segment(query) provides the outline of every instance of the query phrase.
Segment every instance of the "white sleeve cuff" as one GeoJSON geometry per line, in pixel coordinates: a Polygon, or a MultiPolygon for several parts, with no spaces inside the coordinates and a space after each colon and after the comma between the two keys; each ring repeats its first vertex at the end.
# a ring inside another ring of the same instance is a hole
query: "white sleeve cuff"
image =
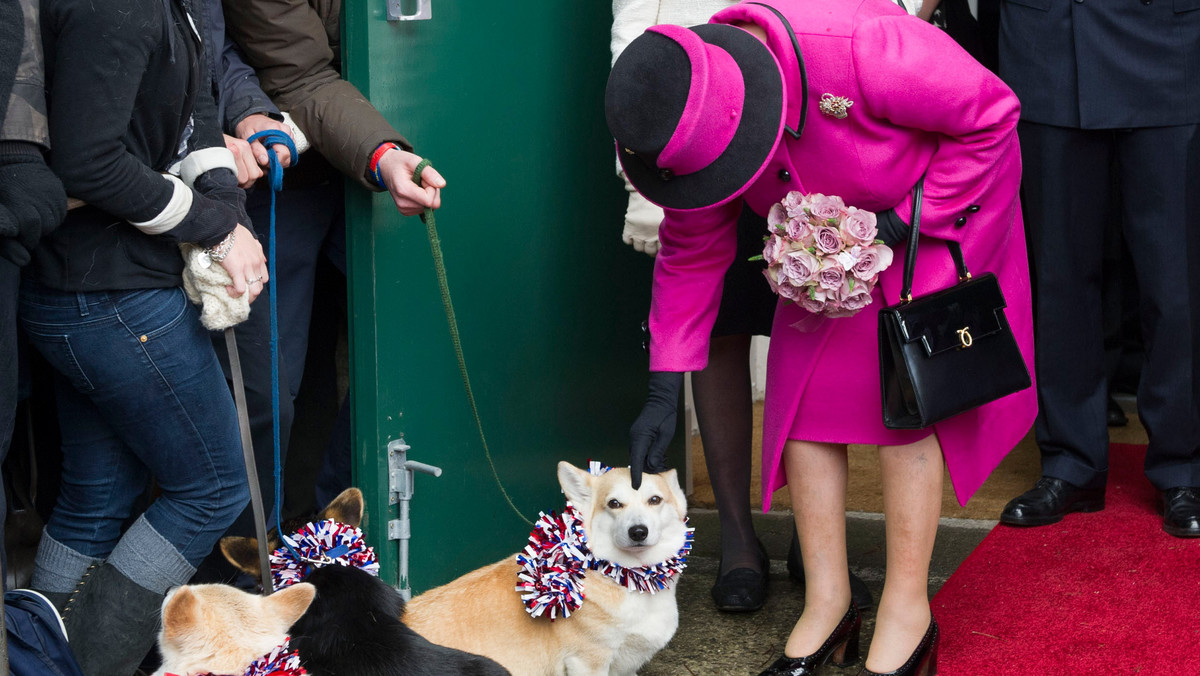
{"type": "Polygon", "coordinates": [[[151,220],[142,222],[129,222],[143,232],[150,235],[157,235],[169,231],[179,224],[187,215],[192,205],[193,195],[191,188],[178,178],[164,173],[163,178],[172,183],[173,191],[171,199],[161,212],[151,220]]]}
{"type": "Polygon", "coordinates": [[[179,164],[179,174],[185,185],[191,187],[199,176],[211,170],[219,168],[228,168],[236,177],[238,170],[233,153],[225,147],[209,147],[189,153],[179,164]]]}
{"type": "Polygon", "coordinates": [[[292,138],[295,145],[297,153],[302,153],[309,149],[311,145],[304,133],[298,126],[290,114],[286,112],[282,112],[283,120],[284,124],[288,126],[291,132],[292,138]]]}

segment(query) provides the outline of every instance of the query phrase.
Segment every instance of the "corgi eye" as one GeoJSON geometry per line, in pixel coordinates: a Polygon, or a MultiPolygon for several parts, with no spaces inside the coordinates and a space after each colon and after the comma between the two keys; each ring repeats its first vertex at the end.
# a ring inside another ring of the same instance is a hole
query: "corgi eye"
{"type": "Polygon", "coordinates": [[[661,496],[655,496],[650,497],[647,503],[653,506],[661,504],[663,500],[661,496]]]}
{"type": "Polygon", "coordinates": [[[619,509],[622,507],[622,503],[615,499],[610,499],[607,503],[607,507],[610,509],[619,509]]]}

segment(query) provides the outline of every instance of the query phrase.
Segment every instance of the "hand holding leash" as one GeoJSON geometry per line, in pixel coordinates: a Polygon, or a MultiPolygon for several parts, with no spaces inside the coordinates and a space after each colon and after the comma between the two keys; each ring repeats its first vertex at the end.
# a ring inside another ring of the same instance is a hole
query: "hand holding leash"
{"type": "Polygon", "coordinates": [[[630,429],[630,458],[631,484],[635,490],[640,488],[643,470],[654,474],[667,470],[665,458],[667,447],[673,437],[676,421],[678,403],[683,381],[683,374],[676,372],[650,372],[649,391],[646,404],[630,429]]]}

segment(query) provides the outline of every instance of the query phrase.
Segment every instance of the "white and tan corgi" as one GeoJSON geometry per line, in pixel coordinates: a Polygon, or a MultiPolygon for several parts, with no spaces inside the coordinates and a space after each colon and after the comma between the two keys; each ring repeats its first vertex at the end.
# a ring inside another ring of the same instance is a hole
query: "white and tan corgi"
{"type": "MultiPolygon", "coordinates": [[[[516,675],[633,675],[672,639],[679,623],[674,584],[653,594],[629,590],[595,569],[585,572],[583,604],[568,617],[551,620],[547,617],[530,617],[516,588],[521,565],[513,555],[411,599],[404,622],[432,642],[492,658],[516,675]]],[[[557,476],[568,501],[578,510],[593,558],[631,569],[660,564],[678,555],[687,543],[686,500],[674,470],[659,474],[645,474],[640,489],[632,489],[629,470],[622,468],[595,475],[561,461],[557,476]]]]}

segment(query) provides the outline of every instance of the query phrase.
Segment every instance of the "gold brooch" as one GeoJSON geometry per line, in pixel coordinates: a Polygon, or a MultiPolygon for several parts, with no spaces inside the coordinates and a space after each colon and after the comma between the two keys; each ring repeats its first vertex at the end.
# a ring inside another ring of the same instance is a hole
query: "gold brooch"
{"type": "Polygon", "coordinates": [[[828,115],[839,119],[843,119],[847,117],[849,108],[854,102],[843,96],[835,96],[829,93],[824,93],[819,103],[819,109],[822,114],[828,115]]]}

